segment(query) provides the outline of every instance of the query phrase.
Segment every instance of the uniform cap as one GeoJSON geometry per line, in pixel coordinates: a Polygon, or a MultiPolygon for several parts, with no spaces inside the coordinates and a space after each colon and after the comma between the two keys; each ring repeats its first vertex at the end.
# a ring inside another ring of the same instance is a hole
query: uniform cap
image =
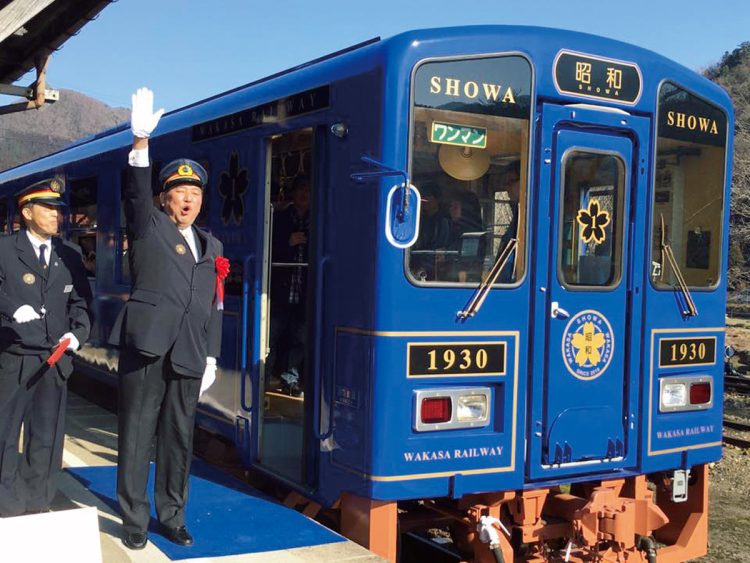
{"type": "Polygon", "coordinates": [[[204,189],[208,179],[207,173],[204,167],[197,162],[189,159],[178,159],[169,163],[163,167],[159,175],[159,181],[162,191],[167,191],[176,186],[188,184],[197,186],[204,189]]]}
{"type": "Polygon", "coordinates": [[[63,177],[59,176],[55,176],[35,183],[21,190],[17,195],[17,203],[19,208],[30,203],[34,203],[58,206],[65,206],[66,204],[62,197],[65,190],[65,181],[63,177]]]}

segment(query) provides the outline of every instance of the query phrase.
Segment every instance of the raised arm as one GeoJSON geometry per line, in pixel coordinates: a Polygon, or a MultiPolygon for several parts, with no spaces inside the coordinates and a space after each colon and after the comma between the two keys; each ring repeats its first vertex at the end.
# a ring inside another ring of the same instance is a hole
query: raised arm
{"type": "Polygon", "coordinates": [[[133,142],[132,149],[128,157],[129,164],[126,183],[123,187],[122,195],[129,237],[133,239],[139,238],[146,232],[151,215],[154,211],[151,187],[151,169],[148,152],[148,139],[158,123],[164,110],[153,111],[153,94],[148,88],[140,88],[132,95],[131,128],[133,135],[133,142]]]}

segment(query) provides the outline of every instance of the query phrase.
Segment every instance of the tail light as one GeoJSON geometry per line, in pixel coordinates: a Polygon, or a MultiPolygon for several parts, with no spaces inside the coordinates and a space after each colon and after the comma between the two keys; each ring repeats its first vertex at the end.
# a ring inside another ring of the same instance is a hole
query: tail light
{"type": "Polygon", "coordinates": [[[447,422],[451,420],[452,414],[452,402],[450,397],[425,398],[421,403],[420,410],[420,418],[422,423],[427,424],[434,424],[447,422]]]}
{"type": "Polygon", "coordinates": [[[465,388],[424,389],[415,391],[415,406],[414,429],[420,432],[464,428],[483,427],[488,425],[490,420],[490,401],[491,391],[489,387],[471,387],[465,388]]]}
{"type": "Polygon", "coordinates": [[[665,377],[660,380],[660,412],[670,412],[700,410],[709,409],[713,404],[713,376],[693,376],[691,377],[665,377]]]}
{"type": "Polygon", "coordinates": [[[712,393],[711,384],[708,382],[702,382],[698,383],[692,383],[690,386],[690,401],[691,405],[711,403],[712,397],[712,393]]]}

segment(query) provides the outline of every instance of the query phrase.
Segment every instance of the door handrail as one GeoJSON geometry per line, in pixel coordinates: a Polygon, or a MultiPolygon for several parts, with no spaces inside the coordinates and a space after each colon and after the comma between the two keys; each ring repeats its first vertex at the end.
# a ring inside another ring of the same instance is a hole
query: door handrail
{"type": "Polygon", "coordinates": [[[323,392],[322,387],[323,383],[324,359],[323,348],[321,344],[323,328],[323,286],[326,265],[329,261],[329,256],[324,256],[321,260],[316,273],[314,329],[314,349],[318,354],[317,363],[320,385],[313,385],[313,413],[312,417],[313,423],[312,433],[317,440],[322,441],[327,440],[332,434],[334,430],[333,417],[333,393],[334,385],[332,380],[329,399],[328,428],[325,433],[320,431],[321,402],[323,398],[323,392]]]}
{"type": "Polygon", "coordinates": [[[241,331],[242,338],[240,372],[241,376],[240,383],[240,404],[242,409],[247,412],[252,412],[252,405],[248,406],[245,401],[246,395],[246,380],[248,376],[247,362],[248,352],[248,332],[249,286],[249,278],[248,274],[251,270],[250,265],[254,265],[255,261],[255,254],[249,254],[244,258],[243,263],[242,298],[241,331]]]}

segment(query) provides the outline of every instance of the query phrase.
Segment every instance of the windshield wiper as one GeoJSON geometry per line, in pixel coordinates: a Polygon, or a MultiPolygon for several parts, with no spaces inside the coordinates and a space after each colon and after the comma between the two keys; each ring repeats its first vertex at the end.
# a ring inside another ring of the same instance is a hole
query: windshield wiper
{"type": "Polygon", "coordinates": [[[683,314],[690,316],[697,316],[698,312],[682,273],[675,258],[670,245],[666,240],[663,214],[660,214],[661,220],[661,240],[662,266],[661,270],[662,274],[662,279],[664,270],[663,266],[664,258],[665,257],[675,275],[679,289],[683,295],[687,310],[683,310],[683,314]]]}
{"type": "Polygon", "coordinates": [[[496,281],[518,244],[518,239],[512,237],[500,253],[488,274],[475,291],[467,307],[461,311],[459,311],[457,315],[459,319],[464,320],[475,315],[481,307],[492,286],[496,281]]]}

